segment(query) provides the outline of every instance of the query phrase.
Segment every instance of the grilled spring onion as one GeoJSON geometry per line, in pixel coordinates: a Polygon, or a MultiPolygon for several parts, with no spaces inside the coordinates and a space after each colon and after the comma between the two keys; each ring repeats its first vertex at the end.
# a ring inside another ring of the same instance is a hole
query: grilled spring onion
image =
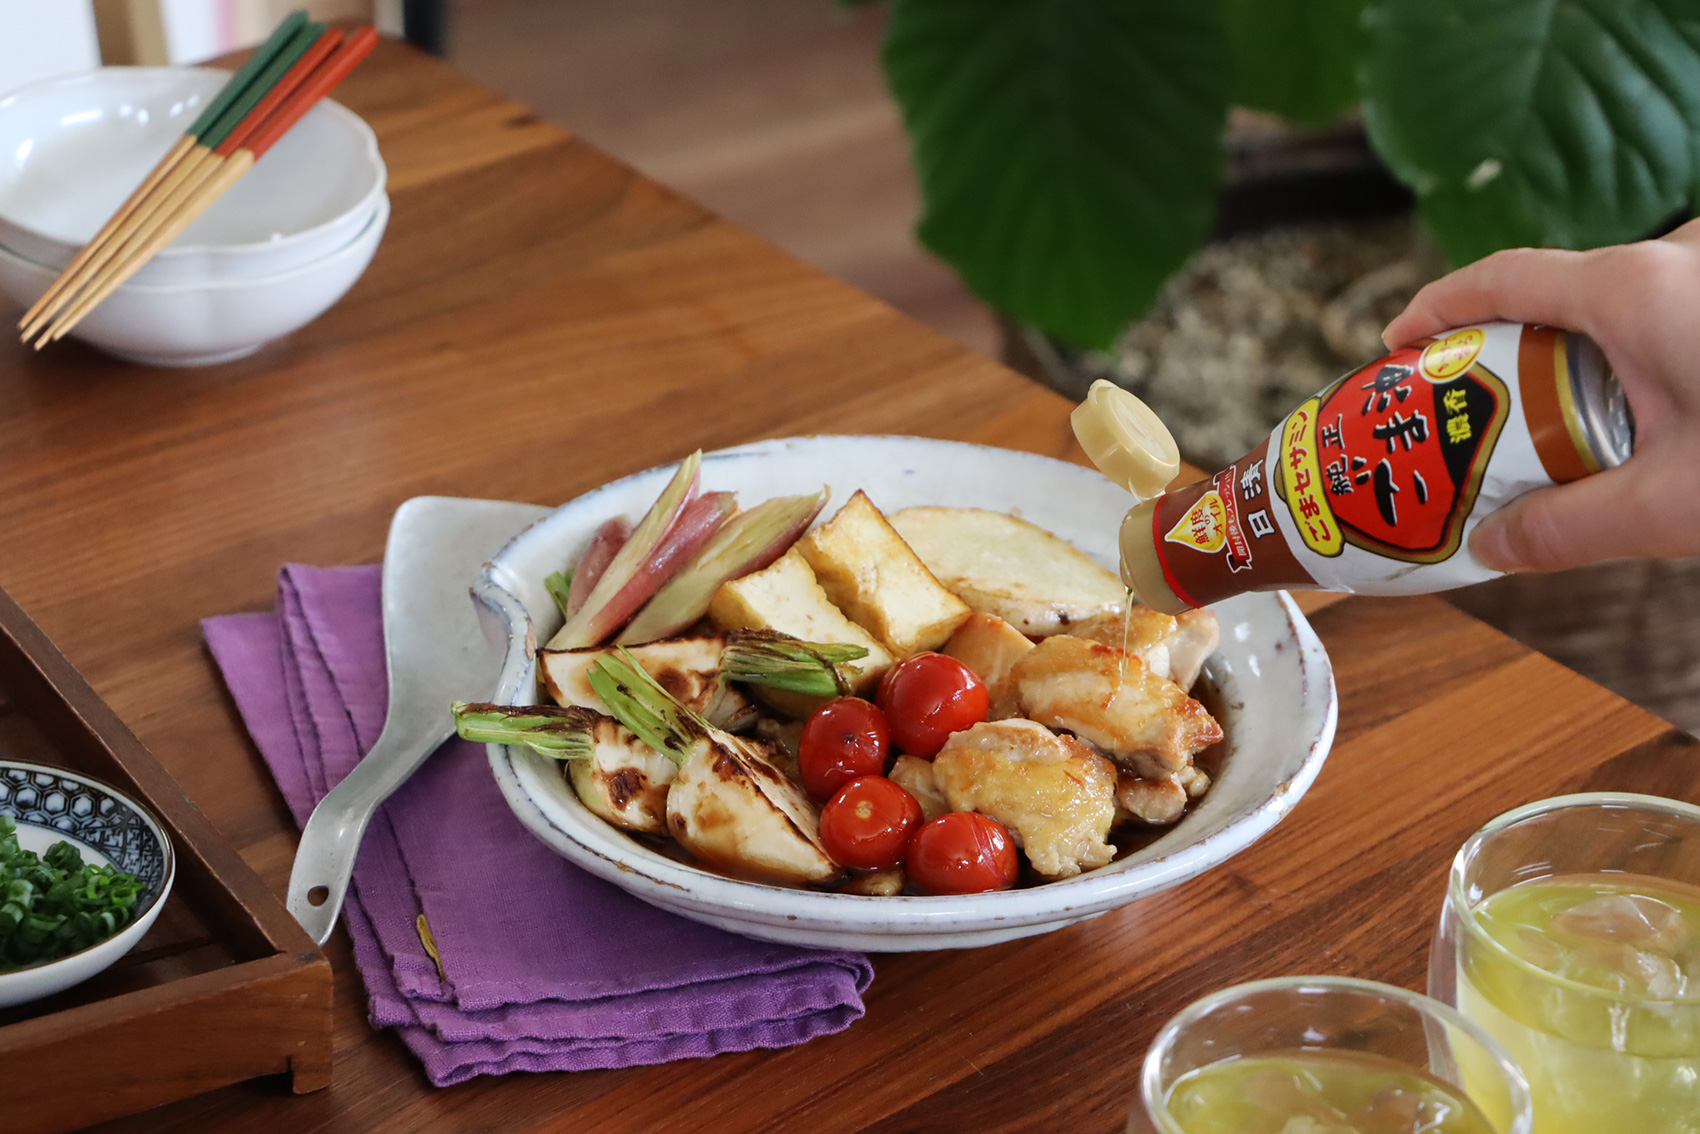
{"type": "Polygon", "coordinates": [[[564,618],[569,617],[569,595],[574,572],[570,569],[565,571],[552,573],[544,579],[546,589],[564,618]]]}
{"type": "Polygon", "coordinates": [[[577,707],[535,706],[506,706],[488,703],[454,702],[452,709],[459,737],[475,742],[525,746],[545,756],[560,760],[587,759],[592,756],[594,745],[592,734],[598,715],[593,710],[577,707]]]}
{"type": "Polygon", "coordinates": [[[681,766],[690,743],[706,734],[709,727],[706,721],[681,704],[645,671],[627,650],[620,648],[617,655],[611,652],[598,657],[591,667],[588,676],[591,686],[616,719],[646,744],[681,766]]]}
{"type": "Polygon", "coordinates": [[[744,682],[811,696],[830,697],[849,695],[852,688],[838,667],[844,663],[866,657],[868,650],[858,645],[811,643],[771,631],[739,630],[731,633],[722,659],[720,673],[723,680],[744,682]]]}

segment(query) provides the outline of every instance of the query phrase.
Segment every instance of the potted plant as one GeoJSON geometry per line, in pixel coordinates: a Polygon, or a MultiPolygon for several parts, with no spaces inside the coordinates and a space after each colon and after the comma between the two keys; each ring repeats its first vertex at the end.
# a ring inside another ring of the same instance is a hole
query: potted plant
{"type": "Polygon", "coordinates": [[[1585,247],[1639,238],[1688,208],[1700,179],[1700,0],[892,0],[883,64],[909,133],[925,204],[917,235],[995,309],[1062,344],[1104,349],[1154,301],[1168,278],[1211,237],[1224,177],[1224,126],[1231,105],[1272,112],[1301,127],[1325,126],[1357,111],[1375,154],[1413,195],[1423,226],[1453,265],[1514,245],[1585,247]]]}

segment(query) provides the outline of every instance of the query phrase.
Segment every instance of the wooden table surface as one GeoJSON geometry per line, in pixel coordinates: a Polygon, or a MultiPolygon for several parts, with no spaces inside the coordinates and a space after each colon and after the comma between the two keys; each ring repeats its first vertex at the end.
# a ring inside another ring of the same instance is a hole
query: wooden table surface
{"type": "MultiPolygon", "coordinates": [[[[397,504],[426,493],[558,503],[611,478],[701,449],[803,432],[903,432],[972,440],[1077,459],[1062,399],[794,260],[422,55],[386,44],[338,96],[375,126],[390,170],[394,220],[371,269],[345,300],[311,326],[241,362],[200,370],[148,370],[117,363],[73,342],[37,354],[0,344],[0,583],[51,636],[280,896],[297,835],[202,645],[198,621],[209,614],[269,608],[279,564],[374,562],[397,504]]],[[[1609,787],[1700,799],[1700,759],[1685,734],[1432,598],[1341,601],[1313,615],[1336,668],[1342,706],[1334,751],[1312,790],[1277,831],[1221,869],[1152,899],[1054,934],[973,951],[878,957],[866,1017],[842,1033],[794,1048],[617,1071],[487,1078],[435,1091],[394,1036],[373,1031],[343,933],[327,949],[339,978],[334,1085],[297,1098],[278,1080],[256,1080],[102,1127],[111,1131],[832,1130],[1120,1130],[1145,1048],[1162,1021],[1199,995],[1240,980],[1294,973],[1344,973],[1419,988],[1449,857],[1471,831],[1509,806],[1562,792],[1609,787]]]]}

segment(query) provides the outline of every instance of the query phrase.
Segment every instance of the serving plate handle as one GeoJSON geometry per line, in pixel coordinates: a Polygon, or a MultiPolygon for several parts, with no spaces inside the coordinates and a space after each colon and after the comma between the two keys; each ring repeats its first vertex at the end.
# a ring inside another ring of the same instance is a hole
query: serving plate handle
{"type": "Polygon", "coordinates": [[[323,945],[333,930],[343,904],[361,839],[377,807],[406,781],[454,730],[449,707],[452,701],[488,699],[494,686],[496,663],[468,590],[482,568],[515,534],[547,512],[536,505],[442,497],[418,497],[405,502],[395,513],[386,547],[382,582],[384,631],[389,683],[388,712],[380,735],[358,765],[320,801],[304,827],[291,874],[286,906],[315,941],[323,945]]]}

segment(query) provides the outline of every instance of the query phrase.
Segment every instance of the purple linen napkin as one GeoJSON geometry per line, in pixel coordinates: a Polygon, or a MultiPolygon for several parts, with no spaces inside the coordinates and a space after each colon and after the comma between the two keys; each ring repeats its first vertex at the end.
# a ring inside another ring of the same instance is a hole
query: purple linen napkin
{"type": "MultiPolygon", "coordinates": [[[[482,746],[451,739],[376,814],[362,844],[344,913],[375,1026],[395,1027],[438,1087],[487,1073],[620,1067],[790,1044],[842,1029],[859,1017],[873,968],[862,954],[797,948],[745,939],[656,909],[561,859],[523,828],[498,793],[482,746]],[[442,977],[417,928],[423,915],[442,962],[442,977]]],[[[203,632],[246,724],[299,825],[321,797],[353,767],[382,731],[387,695],[378,567],[320,568],[289,565],[279,575],[279,612],[206,619],[203,632]]]]}

